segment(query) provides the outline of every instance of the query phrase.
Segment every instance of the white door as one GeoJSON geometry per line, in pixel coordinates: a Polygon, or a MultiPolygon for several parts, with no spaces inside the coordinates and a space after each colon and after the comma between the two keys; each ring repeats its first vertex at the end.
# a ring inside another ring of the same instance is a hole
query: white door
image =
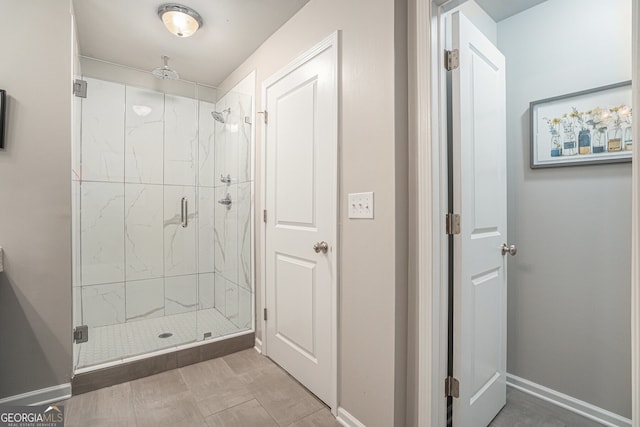
{"type": "Polygon", "coordinates": [[[334,330],[335,326],[337,189],[337,48],[334,37],[265,82],[265,103],[268,119],[266,130],[266,207],[267,211],[266,236],[266,307],[267,311],[265,353],[326,403],[334,406],[334,330]],[[323,242],[328,246],[325,252],[322,248],[323,242]]]}
{"type": "Polygon", "coordinates": [[[461,233],[454,236],[454,376],[460,380],[459,398],[454,399],[454,426],[467,427],[486,427],[506,402],[506,258],[501,252],[502,244],[507,242],[506,193],[506,126],[504,57],[491,42],[459,12],[452,15],[453,49],[459,49],[459,67],[452,72],[453,168],[454,212],[461,215],[461,233]]]}

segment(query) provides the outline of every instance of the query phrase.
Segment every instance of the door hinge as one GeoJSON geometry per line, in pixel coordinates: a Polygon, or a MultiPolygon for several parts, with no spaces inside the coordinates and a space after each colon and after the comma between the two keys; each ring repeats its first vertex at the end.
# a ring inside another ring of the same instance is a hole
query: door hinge
{"type": "Polygon", "coordinates": [[[459,398],[459,380],[454,377],[450,376],[445,379],[445,396],[448,397],[459,398]]]}
{"type": "Polygon", "coordinates": [[[447,71],[451,71],[458,68],[459,66],[459,52],[458,48],[453,50],[446,50],[445,53],[445,67],[447,71]]]}
{"type": "Polygon", "coordinates": [[[73,94],[77,97],[86,98],[87,96],[87,81],[82,80],[77,78],[74,82],[73,87],[73,94]]]}
{"type": "Polygon", "coordinates": [[[453,235],[460,234],[461,230],[460,221],[461,223],[460,214],[448,213],[446,215],[446,234],[453,235]]]}
{"type": "Polygon", "coordinates": [[[264,223],[267,223],[267,211],[265,208],[263,211],[263,219],[264,223]]]}
{"type": "Polygon", "coordinates": [[[265,307],[263,310],[263,317],[264,321],[267,321],[267,310],[265,307]]]}
{"type": "Polygon", "coordinates": [[[265,111],[261,111],[257,113],[260,114],[264,115],[263,116],[265,126],[267,123],[268,125],[268,113],[265,109],[265,111]]]}
{"type": "Polygon", "coordinates": [[[74,328],[73,335],[73,341],[78,344],[83,343],[88,341],[88,326],[86,325],[82,325],[74,328]]]}

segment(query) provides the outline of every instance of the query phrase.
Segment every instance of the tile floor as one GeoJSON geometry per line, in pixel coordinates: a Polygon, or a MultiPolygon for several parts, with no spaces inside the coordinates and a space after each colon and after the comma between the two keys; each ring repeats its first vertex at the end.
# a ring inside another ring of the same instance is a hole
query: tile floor
{"type": "MultiPolygon", "coordinates": [[[[60,403],[65,407],[65,427],[176,427],[180,426],[191,427],[340,427],[325,405],[277,365],[251,348],[237,353],[122,384],[79,395],[60,403]]],[[[488,427],[601,427],[597,423],[514,389],[508,387],[506,406],[488,427]]]]}
{"type": "Polygon", "coordinates": [[[333,427],[339,425],[326,406],[278,366],[252,349],[192,365],[134,381],[75,396],[64,402],[66,427],[166,427],[188,426],[193,427],[235,427],[271,426],[312,427],[333,427]]]}
{"type": "Polygon", "coordinates": [[[76,356],[76,368],[82,368],[126,358],[201,340],[206,332],[210,332],[212,337],[220,337],[248,329],[240,328],[216,309],[212,308],[162,317],[141,320],[112,325],[90,328],[88,342],[80,344],[76,356]],[[164,332],[172,332],[172,336],[168,338],[161,338],[157,337],[164,332]]]}
{"type": "Polygon", "coordinates": [[[507,387],[507,404],[488,427],[603,427],[603,425],[586,418],[545,401],[532,396],[515,389],[507,387]]]}

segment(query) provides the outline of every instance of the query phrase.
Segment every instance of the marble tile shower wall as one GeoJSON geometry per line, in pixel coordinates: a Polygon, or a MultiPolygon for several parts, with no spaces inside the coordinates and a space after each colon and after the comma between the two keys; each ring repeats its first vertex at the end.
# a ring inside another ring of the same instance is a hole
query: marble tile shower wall
{"type": "MultiPolygon", "coordinates": [[[[94,327],[165,316],[215,307],[240,328],[251,327],[251,204],[250,125],[241,120],[236,127],[219,127],[210,114],[224,107],[207,102],[95,79],[88,78],[88,97],[82,100],[80,155],[75,154],[72,174],[75,212],[80,212],[74,225],[75,286],[80,287],[75,303],[77,323],[94,327]],[[229,192],[233,203],[228,207],[218,203],[229,192]],[[183,224],[182,199],[187,205],[186,228],[183,224]],[[220,175],[232,175],[231,184],[221,182],[220,175]]],[[[240,96],[235,98],[232,108],[250,115],[250,101],[240,102],[240,96]]]]}
{"type": "Polygon", "coordinates": [[[216,105],[217,110],[222,113],[223,122],[215,120],[214,131],[214,170],[215,176],[213,192],[215,200],[228,199],[232,201],[230,205],[215,204],[214,210],[214,254],[215,290],[214,300],[216,308],[241,328],[251,327],[252,254],[251,241],[252,172],[251,163],[251,136],[252,98],[247,95],[231,92],[218,101],[216,105]]]}

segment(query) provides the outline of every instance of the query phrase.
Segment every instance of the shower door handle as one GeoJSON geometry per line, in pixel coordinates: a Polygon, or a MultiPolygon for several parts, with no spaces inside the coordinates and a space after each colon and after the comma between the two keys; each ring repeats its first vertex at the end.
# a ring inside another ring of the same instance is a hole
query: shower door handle
{"type": "Polygon", "coordinates": [[[181,226],[185,229],[188,225],[188,201],[186,197],[181,198],[181,226]]]}

